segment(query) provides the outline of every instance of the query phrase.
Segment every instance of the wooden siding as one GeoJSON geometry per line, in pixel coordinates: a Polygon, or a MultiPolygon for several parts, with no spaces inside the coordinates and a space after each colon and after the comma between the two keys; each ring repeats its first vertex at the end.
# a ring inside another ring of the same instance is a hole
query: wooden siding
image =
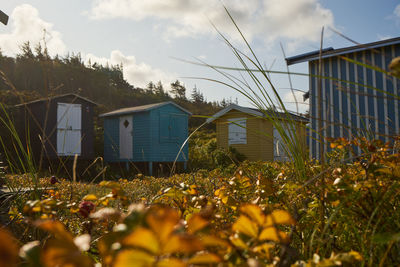
{"type": "MultiPolygon", "coordinates": [[[[166,105],[151,111],[151,124],[152,148],[151,161],[156,162],[173,162],[175,159],[183,143],[188,135],[188,114],[183,112],[178,108],[173,105],[166,105]]],[[[185,146],[178,159],[179,162],[188,161],[188,145],[185,146]]]]}
{"type": "MultiPolygon", "coordinates": [[[[173,104],[169,104],[148,111],[132,113],[133,121],[133,162],[173,162],[175,159],[183,143],[188,135],[188,114],[184,112],[173,104]]],[[[107,117],[104,120],[104,157],[106,162],[123,162],[128,160],[119,158],[119,116],[107,117]]],[[[180,155],[178,161],[182,162],[188,160],[188,144],[183,149],[184,156],[180,155]]]]}
{"type": "Polygon", "coordinates": [[[150,120],[150,112],[142,112],[138,113],[131,114],[133,115],[133,161],[138,162],[146,162],[151,160],[151,149],[152,145],[151,134],[152,128],[150,120]]]}
{"type": "Polygon", "coordinates": [[[232,110],[215,121],[217,130],[217,146],[227,149],[228,147],[228,119],[241,118],[246,118],[247,136],[247,144],[238,144],[230,145],[246,156],[248,160],[255,161],[259,160],[268,161],[273,161],[273,127],[271,122],[234,110],[232,110]]]}
{"type": "Polygon", "coordinates": [[[104,160],[107,162],[118,162],[119,160],[119,117],[113,117],[109,118],[105,118],[104,123],[104,160]]]}
{"type": "Polygon", "coordinates": [[[17,114],[19,134],[22,140],[26,140],[27,132],[29,130],[30,142],[35,159],[39,160],[42,147],[42,140],[38,137],[42,135],[42,130],[45,126],[46,116],[47,118],[45,133],[48,139],[44,144],[44,160],[48,159],[50,160],[58,158],[57,151],[57,106],[59,102],[64,103],[70,103],[81,104],[82,108],[81,129],[81,152],[80,159],[92,159],[94,156],[94,123],[93,125],[94,108],[93,104],[82,99],[67,95],[67,96],[51,99],[48,112],[46,112],[48,104],[48,101],[41,101],[35,102],[26,106],[19,106],[17,114]]]}
{"type": "MultiPolygon", "coordinates": [[[[399,109],[400,101],[391,95],[400,95],[399,86],[400,80],[371,69],[351,63],[337,56],[323,59],[322,70],[322,75],[349,81],[350,83],[343,82],[339,83],[328,79],[322,80],[322,105],[321,114],[318,114],[317,100],[318,96],[318,60],[309,61],[310,83],[310,121],[311,133],[309,137],[310,158],[321,159],[320,144],[321,137],[318,132],[322,127],[322,137],[338,138],[342,137],[351,139],[356,137],[365,136],[372,138],[378,138],[385,142],[393,141],[393,136],[400,134],[400,114],[399,109]],[[377,88],[382,91],[375,90],[363,85],[364,84],[377,88]]],[[[344,55],[347,57],[363,63],[381,68],[388,71],[388,65],[393,57],[400,56],[400,45],[397,44],[374,49],[351,53],[344,55]]],[[[324,141],[324,151],[328,153],[331,149],[328,143],[324,141]]],[[[361,153],[360,147],[357,153],[361,153]]]]}

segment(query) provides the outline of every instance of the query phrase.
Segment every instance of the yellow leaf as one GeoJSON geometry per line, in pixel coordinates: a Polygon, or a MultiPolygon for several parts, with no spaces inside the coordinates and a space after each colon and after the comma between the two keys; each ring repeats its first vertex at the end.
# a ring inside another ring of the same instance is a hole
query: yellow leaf
{"type": "Polygon", "coordinates": [[[254,221],[256,221],[258,225],[263,225],[265,220],[265,216],[262,210],[259,206],[252,204],[245,204],[241,206],[240,211],[248,216],[254,221]]]}
{"type": "Polygon", "coordinates": [[[35,206],[32,208],[32,212],[41,212],[41,206],[35,206]]]}
{"type": "Polygon", "coordinates": [[[53,234],[56,238],[63,239],[67,242],[69,242],[73,243],[73,237],[71,233],[67,231],[63,224],[62,223],[58,221],[46,220],[35,221],[35,225],[40,228],[53,234]]]}
{"type": "Polygon", "coordinates": [[[363,258],[359,252],[351,250],[349,253],[349,255],[353,256],[355,260],[360,261],[364,260],[363,259],[363,258]]]}
{"type": "Polygon", "coordinates": [[[187,266],[186,263],[185,263],[179,259],[173,258],[167,258],[160,261],[156,264],[156,267],[172,267],[170,266],[177,267],[183,267],[187,266]]]}
{"type": "Polygon", "coordinates": [[[96,195],[92,194],[87,194],[89,195],[84,196],[82,200],[87,201],[96,201],[98,199],[96,195]]]}
{"type": "Polygon", "coordinates": [[[221,187],[220,189],[216,190],[214,194],[220,199],[223,204],[227,204],[229,197],[225,194],[224,189],[225,191],[225,187],[221,187]]]}
{"type": "Polygon", "coordinates": [[[189,194],[192,195],[196,195],[198,194],[197,187],[196,185],[191,185],[188,191],[189,194]]]}
{"type": "Polygon", "coordinates": [[[285,233],[274,227],[268,227],[264,229],[263,229],[260,235],[259,240],[268,240],[281,243],[287,243],[289,242],[289,238],[286,233],[285,233]]]}
{"type": "Polygon", "coordinates": [[[221,262],[221,258],[217,255],[212,253],[200,253],[202,254],[197,254],[191,258],[189,259],[188,263],[191,264],[212,264],[221,262]]]}
{"type": "Polygon", "coordinates": [[[133,232],[127,236],[122,240],[122,244],[124,245],[136,247],[145,249],[154,254],[158,253],[160,249],[159,244],[157,238],[152,231],[149,230],[143,227],[139,227],[133,232]]]}
{"type": "Polygon", "coordinates": [[[165,244],[163,248],[163,253],[167,254],[170,253],[174,253],[178,252],[183,253],[187,253],[200,251],[204,249],[203,245],[202,245],[200,240],[193,236],[187,235],[172,235],[165,244]]]}
{"type": "Polygon", "coordinates": [[[19,250],[17,241],[10,233],[5,230],[1,228],[0,229],[0,241],[1,239],[0,246],[0,266],[17,266],[16,264],[18,260],[18,250],[19,250]]]}
{"type": "Polygon", "coordinates": [[[265,222],[264,227],[268,227],[279,224],[292,225],[296,224],[295,223],[294,219],[292,217],[287,211],[283,210],[274,210],[271,214],[267,215],[266,218],[265,222]]]}
{"type": "Polygon", "coordinates": [[[233,231],[239,232],[248,236],[253,237],[257,237],[258,233],[258,228],[256,224],[247,217],[243,215],[241,215],[233,225],[232,228],[233,231]]]}
{"type": "Polygon", "coordinates": [[[206,235],[208,236],[202,236],[201,239],[202,244],[207,247],[221,246],[222,247],[228,247],[230,246],[229,243],[224,240],[214,236],[206,235]]]}
{"type": "Polygon", "coordinates": [[[150,266],[155,262],[155,258],[151,255],[143,251],[139,250],[130,249],[128,250],[124,250],[119,253],[118,254],[113,265],[115,267],[146,267],[150,266]]]}
{"type": "Polygon", "coordinates": [[[264,243],[264,244],[257,246],[253,248],[253,252],[259,254],[264,257],[270,260],[271,258],[270,248],[271,249],[276,245],[272,244],[264,243]]]}
{"type": "Polygon", "coordinates": [[[121,186],[118,182],[112,181],[103,181],[98,185],[105,187],[113,189],[120,189],[121,187],[121,186]]]}
{"type": "Polygon", "coordinates": [[[53,238],[48,240],[47,240],[41,254],[41,259],[44,265],[48,267],[60,266],[81,267],[92,267],[93,263],[91,259],[86,255],[82,254],[82,253],[74,243],[63,239],[53,238]]]}
{"type": "Polygon", "coordinates": [[[188,232],[190,233],[194,233],[202,229],[210,223],[199,214],[198,213],[191,216],[188,221],[188,232]]]}
{"type": "Polygon", "coordinates": [[[246,250],[248,249],[248,247],[240,238],[236,237],[231,237],[230,240],[232,244],[236,247],[241,249],[246,250]]]}
{"type": "Polygon", "coordinates": [[[179,215],[177,211],[171,208],[165,207],[154,207],[150,209],[148,214],[146,217],[146,221],[150,227],[160,240],[162,244],[166,243],[170,235],[173,231],[176,225],[179,221],[179,215]]]}

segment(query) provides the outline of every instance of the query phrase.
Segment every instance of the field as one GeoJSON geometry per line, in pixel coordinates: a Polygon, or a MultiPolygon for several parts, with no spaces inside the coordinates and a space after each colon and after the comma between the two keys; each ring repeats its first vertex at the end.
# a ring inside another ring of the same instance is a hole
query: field
{"type": "Polygon", "coordinates": [[[400,215],[398,211],[400,207],[400,166],[400,154],[393,153],[388,146],[378,141],[368,142],[362,139],[351,142],[342,139],[331,143],[334,149],[326,166],[311,162],[306,163],[307,180],[300,179],[290,163],[245,162],[227,167],[175,175],[168,178],[156,178],[139,175],[133,178],[95,183],[74,183],[60,177],[41,178],[36,185],[30,176],[6,176],[8,187],[16,191],[28,188],[32,190],[9,195],[8,204],[8,218],[1,218],[8,223],[8,231],[2,230],[1,256],[0,260],[3,265],[12,262],[27,266],[94,266],[95,262],[106,266],[234,266],[240,265],[261,266],[393,266],[399,263],[400,215]],[[355,145],[360,146],[366,154],[350,164],[342,161],[342,156],[351,152],[355,145]]]}

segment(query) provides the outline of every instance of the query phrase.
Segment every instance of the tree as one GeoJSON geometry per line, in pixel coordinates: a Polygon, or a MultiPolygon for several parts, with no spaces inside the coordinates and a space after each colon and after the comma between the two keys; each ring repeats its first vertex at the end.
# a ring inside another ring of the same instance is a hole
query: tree
{"type": "Polygon", "coordinates": [[[155,89],[156,87],[153,82],[149,82],[146,88],[148,91],[148,92],[153,93],[155,93],[155,89]]]}
{"type": "Polygon", "coordinates": [[[157,85],[155,85],[154,90],[155,94],[159,96],[166,96],[167,94],[164,90],[163,86],[161,82],[162,81],[158,81],[157,85]]]}
{"type": "Polygon", "coordinates": [[[192,102],[197,104],[205,102],[204,101],[204,97],[202,93],[195,87],[197,86],[195,86],[192,91],[191,96],[191,98],[192,102]]]}
{"type": "Polygon", "coordinates": [[[174,98],[179,99],[186,99],[186,89],[184,85],[179,82],[179,80],[174,81],[176,82],[171,83],[171,93],[174,98]]]}

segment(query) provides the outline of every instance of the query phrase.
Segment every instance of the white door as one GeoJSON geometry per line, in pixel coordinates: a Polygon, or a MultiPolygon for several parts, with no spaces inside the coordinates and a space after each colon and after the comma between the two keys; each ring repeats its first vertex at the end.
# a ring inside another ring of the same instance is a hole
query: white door
{"type": "Polygon", "coordinates": [[[76,154],[81,155],[81,121],[82,115],[81,108],[81,104],[58,103],[57,110],[57,154],[61,156],[71,156],[76,154]]]}
{"type": "MultiPolygon", "coordinates": [[[[286,152],[285,148],[285,144],[278,130],[274,127],[273,130],[274,150],[274,160],[277,161],[288,161],[289,159],[286,152]]],[[[289,130],[291,129],[287,129],[287,125],[282,125],[287,135],[289,134],[289,130]]]]}
{"type": "Polygon", "coordinates": [[[119,124],[119,153],[120,159],[132,159],[133,155],[133,130],[132,115],[128,116],[126,116],[120,117],[119,124]]]}

